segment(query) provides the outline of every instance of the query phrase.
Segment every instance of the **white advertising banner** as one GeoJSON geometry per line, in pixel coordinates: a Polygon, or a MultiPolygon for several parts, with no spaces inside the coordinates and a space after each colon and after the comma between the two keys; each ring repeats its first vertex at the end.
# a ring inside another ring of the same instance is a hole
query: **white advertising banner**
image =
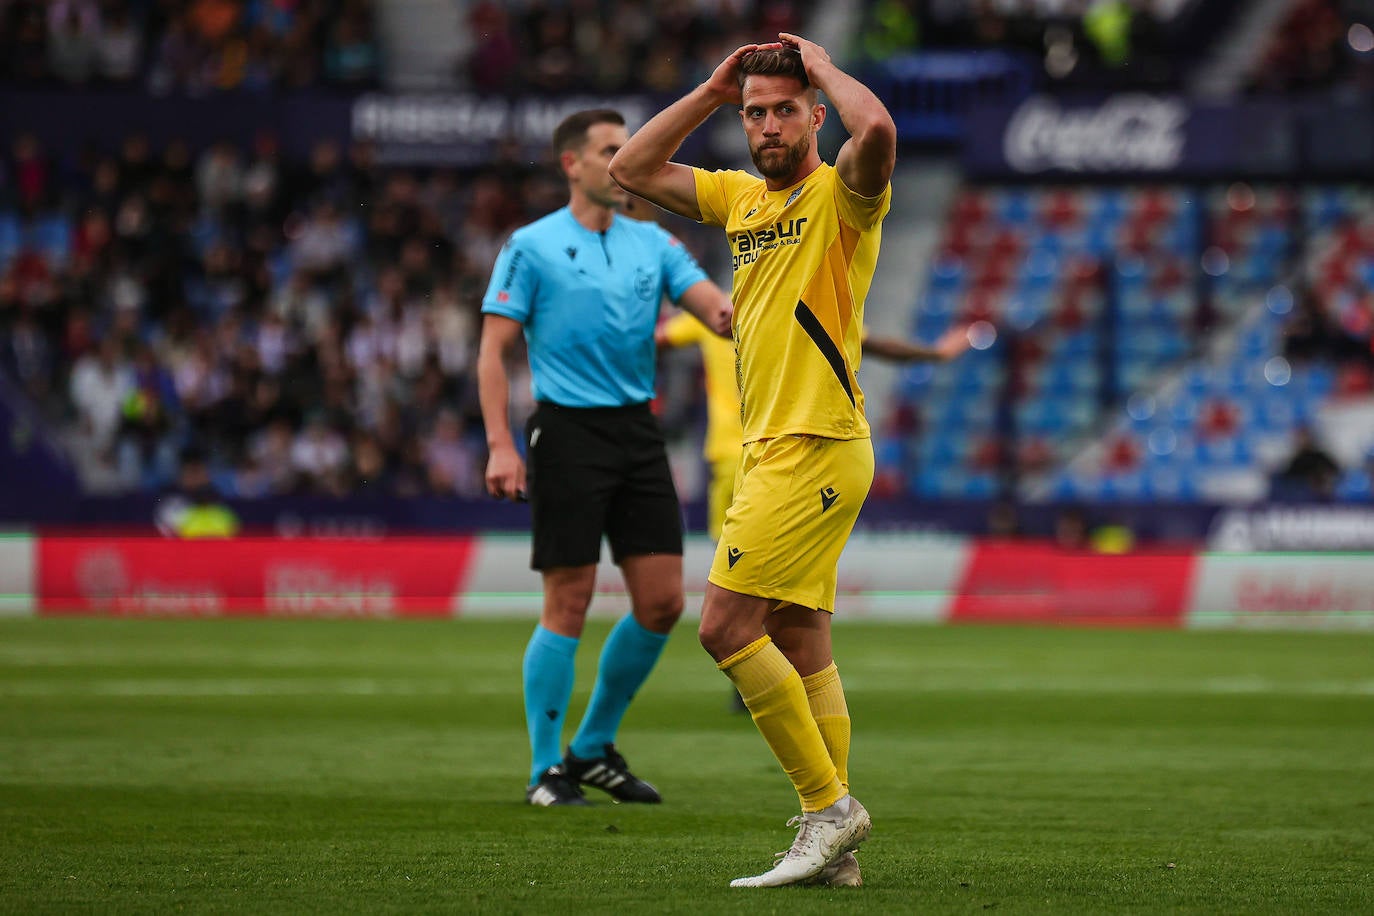
{"type": "Polygon", "coordinates": [[[27,534],[0,534],[0,616],[32,616],[35,612],[34,581],[34,542],[27,534]]]}
{"type": "MultiPolygon", "coordinates": [[[[913,535],[859,535],[852,537],[840,561],[837,599],[839,619],[884,619],[935,622],[945,619],[969,553],[967,539],[913,535]]],[[[454,599],[454,613],[463,616],[528,616],[538,613],[541,600],[540,575],[529,568],[530,544],[528,536],[513,536],[485,536],[479,539],[465,588],[454,599]]],[[[684,572],[687,616],[698,615],[715,546],[706,538],[690,536],[685,543],[684,572]]],[[[629,600],[620,571],[604,554],[598,569],[596,590],[589,616],[619,616],[629,610],[629,600]]]]}
{"type": "Polygon", "coordinates": [[[1374,557],[1369,554],[1303,554],[1299,553],[1233,554],[1208,553],[1200,556],[1185,625],[1196,628],[1228,628],[1241,627],[1374,629],[1374,557]]]}

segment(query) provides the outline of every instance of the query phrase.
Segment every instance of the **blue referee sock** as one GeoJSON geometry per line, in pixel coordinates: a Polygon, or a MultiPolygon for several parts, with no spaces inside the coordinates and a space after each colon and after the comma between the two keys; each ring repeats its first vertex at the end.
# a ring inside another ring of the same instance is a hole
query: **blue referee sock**
{"type": "Polygon", "coordinates": [[[577,638],[563,636],[537,625],[527,646],[523,661],[523,677],[525,710],[532,755],[531,786],[548,768],[562,761],[561,739],[562,729],[574,682],[574,660],[579,642],[577,638]]]}
{"type": "Polygon", "coordinates": [[[572,754],[582,758],[602,757],[605,744],[614,743],[619,726],[632,699],[655,665],[669,636],[653,632],[642,626],[628,613],[611,631],[601,653],[596,683],[585,715],[571,744],[572,754]]]}

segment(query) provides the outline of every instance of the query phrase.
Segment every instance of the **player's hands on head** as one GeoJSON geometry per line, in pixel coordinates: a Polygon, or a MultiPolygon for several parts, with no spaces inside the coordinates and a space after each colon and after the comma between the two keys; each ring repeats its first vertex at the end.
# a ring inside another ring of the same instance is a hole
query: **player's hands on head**
{"type": "Polygon", "coordinates": [[[720,63],[705,83],[709,91],[719,99],[721,104],[742,104],[742,98],[738,80],[738,73],[741,60],[748,54],[756,50],[780,47],[776,42],[768,44],[747,44],[738,48],[720,63]]]}
{"type": "Polygon", "coordinates": [[[485,482],[489,494],[498,499],[524,499],[526,485],[524,464],[516,450],[509,445],[492,450],[486,467],[485,482]]]}
{"type": "Polygon", "coordinates": [[[829,63],[831,59],[829,54],[822,46],[796,35],[789,33],[779,32],[780,46],[796,49],[801,55],[804,67],[809,75],[813,67],[818,64],[829,63]]]}

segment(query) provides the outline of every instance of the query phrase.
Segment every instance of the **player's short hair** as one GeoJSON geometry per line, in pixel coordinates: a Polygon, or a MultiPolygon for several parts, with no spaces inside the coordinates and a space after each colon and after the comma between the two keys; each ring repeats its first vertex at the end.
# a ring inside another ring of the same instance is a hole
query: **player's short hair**
{"type": "Polygon", "coordinates": [[[800,52],[794,48],[783,48],[761,49],[750,52],[741,58],[737,73],[739,85],[742,90],[747,77],[752,75],[785,76],[798,80],[803,89],[810,89],[810,84],[800,52]]]}
{"type": "Polygon", "coordinates": [[[626,122],[622,114],[613,109],[589,109],[576,112],[566,117],[556,128],[553,135],[553,144],[555,152],[560,154],[566,151],[579,149],[586,143],[588,130],[596,124],[606,123],[624,126],[626,122]]]}

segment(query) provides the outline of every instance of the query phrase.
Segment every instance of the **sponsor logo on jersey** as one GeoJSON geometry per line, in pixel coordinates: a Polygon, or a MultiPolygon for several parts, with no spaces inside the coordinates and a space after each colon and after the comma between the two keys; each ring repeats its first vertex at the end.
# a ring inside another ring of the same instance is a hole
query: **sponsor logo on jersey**
{"type": "Polygon", "coordinates": [[[793,219],[781,220],[770,226],[754,230],[741,230],[730,237],[735,250],[733,258],[733,268],[737,270],[742,266],[752,263],[762,254],[785,245],[794,245],[800,243],[807,217],[793,219]]]}

